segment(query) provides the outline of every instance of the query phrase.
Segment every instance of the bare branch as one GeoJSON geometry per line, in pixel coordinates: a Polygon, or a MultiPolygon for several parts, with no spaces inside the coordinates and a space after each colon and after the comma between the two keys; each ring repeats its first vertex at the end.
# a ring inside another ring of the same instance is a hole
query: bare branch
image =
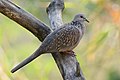
{"type": "Polygon", "coordinates": [[[46,10],[48,14],[50,20],[51,28],[54,30],[61,26],[62,24],[63,26],[62,17],[62,13],[61,13],[64,8],[64,4],[63,0],[53,0],[50,4],[48,8],[46,10]]]}
{"type": "Polygon", "coordinates": [[[17,6],[13,3],[7,0],[0,0],[0,12],[9,18],[13,20],[25,28],[31,32],[37,37],[38,37],[39,40],[43,41],[43,40],[51,31],[47,26],[36,18],[31,14],[27,12],[24,11],[24,10],[17,6]]]}
{"type": "MultiPolygon", "coordinates": [[[[0,12],[9,18],[13,20],[19,24],[23,27],[30,31],[32,33],[41,41],[45,40],[44,39],[51,31],[46,25],[30,14],[31,13],[26,12],[22,9],[14,4],[8,0],[0,0],[0,12]]],[[[85,80],[85,79],[79,66],[79,64],[76,59],[76,57],[65,55],[64,55],[57,53],[52,53],[53,56],[59,68],[61,73],[64,80],[85,80]]],[[[61,26],[63,24],[61,16],[62,13],[61,13],[64,8],[64,1],[62,0],[53,0],[47,9],[48,14],[50,21],[52,29],[54,30],[61,26]]]]}

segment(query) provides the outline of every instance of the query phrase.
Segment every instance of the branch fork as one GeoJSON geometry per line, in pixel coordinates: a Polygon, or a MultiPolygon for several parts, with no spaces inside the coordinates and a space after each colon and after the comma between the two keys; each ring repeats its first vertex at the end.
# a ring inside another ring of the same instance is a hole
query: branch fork
{"type": "MultiPolygon", "coordinates": [[[[23,27],[30,31],[34,35],[41,41],[43,41],[48,34],[51,33],[51,30],[46,24],[42,22],[31,14],[22,9],[10,1],[8,0],[0,0],[0,11],[1,13],[9,18],[14,21],[21,25],[23,27]]],[[[65,55],[58,53],[52,53],[52,55],[60,71],[63,78],[63,80],[85,80],[84,75],[83,77],[82,71],[76,58],[76,56],[73,56],[65,55]]],[[[53,29],[52,30],[56,30],[58,28],[62,25],[63,25],[62,18],[62,12],[64,8],[64,1],[62,0],[53,0],[47,8],[46,11],[47,11],[51,26],[49,26],[53,29]]]]}

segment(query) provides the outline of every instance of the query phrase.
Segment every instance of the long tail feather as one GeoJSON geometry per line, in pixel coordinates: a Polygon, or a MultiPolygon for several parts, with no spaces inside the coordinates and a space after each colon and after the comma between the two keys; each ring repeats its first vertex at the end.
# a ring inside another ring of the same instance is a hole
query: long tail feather
{"type": "Polygon", "coordinates": [[[24,60],[10,71],[13,73],[15,72],[26,65],[35,59],[42,54],[40,50],[39,51],[39,47],[33,54],[24,60]]]}

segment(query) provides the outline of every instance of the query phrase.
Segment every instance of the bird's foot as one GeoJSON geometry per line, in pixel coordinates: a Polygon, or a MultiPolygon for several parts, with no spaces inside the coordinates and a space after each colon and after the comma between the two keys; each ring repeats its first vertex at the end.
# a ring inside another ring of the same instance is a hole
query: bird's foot
{"type": "Polygon", "coordinates": [[[75,56],[76,56],[74,52],[75,51],[67,51],[63,52],[59,52],[65,55],[69,55],[74,57],[75,56]]]}

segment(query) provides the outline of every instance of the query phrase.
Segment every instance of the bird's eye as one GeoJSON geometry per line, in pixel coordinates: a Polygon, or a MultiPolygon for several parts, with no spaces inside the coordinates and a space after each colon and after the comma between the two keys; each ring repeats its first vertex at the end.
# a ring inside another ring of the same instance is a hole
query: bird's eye
{"type": "Polygon", "coordinates": [[[80,18],[83,18],[83,16],[80,16],[80,18]]]}

